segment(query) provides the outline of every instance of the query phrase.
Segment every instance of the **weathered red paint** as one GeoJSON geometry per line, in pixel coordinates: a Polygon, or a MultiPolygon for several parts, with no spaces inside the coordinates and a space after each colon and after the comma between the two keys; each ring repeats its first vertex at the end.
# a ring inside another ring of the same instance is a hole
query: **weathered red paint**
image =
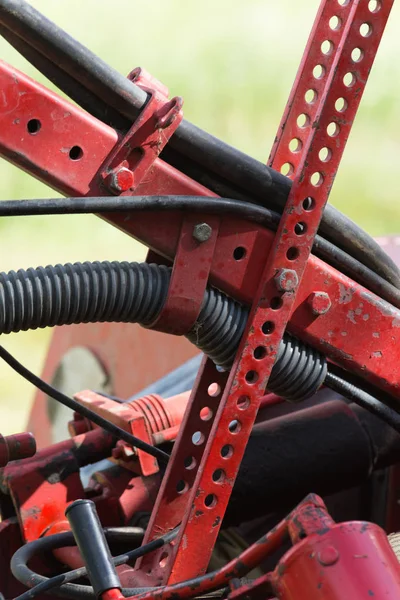
{"type": "MultiPolygon", "coordinates": [[[[181,335],[195,322],[207,281],[252,307],[247,328],[231,373],[220,373],[209,360],[204,360],[185,413],[164,423],[150,422],[145,417],[122,419],[115,406],[106,409],[107,415],[120,421],[142,438],[154,443],[174,438],[182,421],[181,429],[150,520],[148,539],[181,524],[176,543],[144,558],[136,574],[157,583],[174,583],[205,571],[285,327],[327,355],[400,399],[400,365],[395,351],[400,341],[400,311],[310,254],[312,245],[393,0],[388,0],[373,11],[367,1],[340,2],[323,0],[270,157],[270,164],[281,171],[285,164],[294,183],[276,235],[259,226],[223,216],[164,214],[162,220],[150,215],[107,215],[106,220],[146,243],[162,260],[175,258],[169,296],[156,326],[181,335]],[[207,240],[192,234],[195,226],[203,223],[212,229],[207,240]],[[350,56],[354,48],[360,48],[362,59],[354,62],[350,56]],[[238,247],[246,249],[242,259],[236,260],[233,251],[238,247]],[[369,24],[368,36],[362,35],[361,24],[369,24]],[[331,26],[331,17],[337,17],[337,26],[331,26]],[[331,50],[323,51],[323,43],[328,42],[331,50]],[[336,107],[341,98],[345,109],[336,107]],[[363,344],[357,335],[362,328],[363,344]]],[[[129,76],[148,91],[151,98],[125,137],[1,62],[0,153],[63,193],[77,196],[140,193],[212,195],[209,191],[157,158],[182,118],[180,98],[169,101],[167,88],[143,71],[136,70],[129,76]],[[27,126],[30,119],[38,119],[42,127],[32,135],[27,126]]],[[[196,583],[162,587],[144,598],[187,598],[226,584],[231,578],[238,577],[279,546],[289,531],[295,547],[281,559],[276,571],[251,585],[235,590],[230,596],[266,594],[270,587],[279,598],[317,598],[323,593],[326,600],[343,597],[343,587],[353,595],[400,595],[399,567],[380,528],[366,523],[334,524],[320,499],[311,496],[272,532],[216,574],[201,579],[196,583]]],[[[26,541],[65,527],[64,510],[68,502],[85,495],[74,459],[75,446],[88,443],[88,453],[101,454],[105,446],[114,455],[128,453],[126,447],[112,447],[109,436],[97,429],[4,470],[2,477],[13,498],[26,541]],[[57,480],[69,468],[64,480],[57,480]]],[[[112,494],[110,481],[103,481],[91,488],[104,523],[109,519],[124,522],[148,500],[153,507],[157,476],[149,482],[123,472],[114,483],[118,491],[112,494]]],[[[143,472],[154,473],[157,467],[153,458],[142,456],[143,472]]],[[[109,357],[111,363],[124,354],[116,342],[109,357]]],[[[117,600],[122,597],[117,589],[103,593],[104,600],[117,600]]],[[[67,346],[63,334],[51,366],[67,346]]],[[[74,341],[89,343],[79,328],[74,341]]],[[[128,394],[132,380],[129,373],[124,384],[128,394]]],[[[126,568],[126,581],[130,581],[133,569],[126,568]]],[[[101,355],[99,338],[92,345],[101,355]]],[[[94,331],[106,331],[96,325],[94,331]]]]}
{"type": "MultiPolygon", "coordinates": [[[[85,390],[75,395],[75,399],[79,402],[130,433],[152,445],[157,445],[169,440],[175,440],[187,405],[190,391],[165,399],[155,394],[150,395],[122,404],[116,402],[89,390],[85,390]]],[[[112,453],[113,458],[121,461],[123,466],[136,472],[140,471],[146,477],[159,471],[157,460],[149,454],[138,449],[134,450],[120,440],[112,453]]],[[[85,420],[84,425],[91,429],[93,424],[85,420]]],[[[79,419],[77,423],[83,423],[79,419]]]]}
{"type": "MultiPolygon", "coordinates": [[[[198,420],[196,434],[188,425],[182,429],[174,448],[174,462],[168,467],[149,528],[148,540],[164,527],[180,525],[178,541],[161,565],[158,557],[146,557],[142,562],[156,571],[155,575],[165,582],[174,583],[205,572],[255,418],[275,360],[278,347],[294,309],[297,291],[304,275],[314,240],[344,149],[392,3],[388,2],[384,10],[370,13],[367,3],[354,3],[342,7],[338,38],[331,63],[322,66],[322,88],[312,120],[307,111],[302,144],[298,151],[300,158],[294,171],[293,184],[272,247],[261,276],[244,335],[226,385],[222,386],[216,399],[207,398],[215,414],[211,430],[203,426],[198,418],[199,408],[194,399],[189,409],[198,420]],[[354,85],[343,88],[352,49],[357,45],[365,46],[360,39],[359,26],[368,18],[373,31],[373,39],[360,64],[353,69],[354,85]],[[190,455],[196,442],[194,435],[200,436],[197,444],[204,447],[194,483],[189,482],[185,474],[185,456],[190,455]],[[347,109],[339,124],[334,102],[346,92],[347,109]],[[321,159],[321,153],[326,147],[329,151],[326,166],[321,159]],[[178,495],[186,497],[186,502],[180,500],[173,510],[172,502],[178,495]],[[330,137],[329,125],[336,123],[336,129],[330,137]],[[180,482],[176,481],[177,462],[180,467],[180,482]],[[230,450],[225,457],[223,450],[228,444],[230,450]],[[264,323],[270,324],[265,334],[264,323]],[[195,543],[201,537],[202,545],[195,543]]],[[[313,52],[320,52],[332,14],[332,3],[328,0],[322,4],[294,86],[294,98],[302,92],[301,101],[306,102],[301,86],[310,83],[313,74],[307,70],[313,52]]],[[[282,140],[287,127],[291,137],[300,113],[289,103],[289,113],[284,116],[270,160],[273,167],[282,142],[286,158],[294,153],[282,140]]],[[[191,394],[195,396],[215,382],[216,372],[211,367],[204,370],[191,394]]],[[[394,386],[398,385],[399,375],[396,371],[394,386]]]]}
{"type": "Polygon", "coordinates": [[[6,466],[8,462],[30,457],[34,455],[36,451],[36,444],[34,436],[29,432],[22,433],[5,436],[0,435],[0,468],[6,466]]]}

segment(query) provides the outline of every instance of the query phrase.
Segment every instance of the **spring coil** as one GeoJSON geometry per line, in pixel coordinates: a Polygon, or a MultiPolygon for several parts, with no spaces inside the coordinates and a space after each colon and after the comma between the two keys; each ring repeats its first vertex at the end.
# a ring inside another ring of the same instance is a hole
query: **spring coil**
{"type": "MultiPolygon", "coordinates": [[[[0,273],[0,333],[8,333],[59,325],[95,322],[115,322],[138,323],[146,326],[154,321],[160,312],[167,298],[171,269],[162,265],[143,263],[97,261],[44,267],[0,273]]],[[[207,288],[198,318],[186,337],[223,369],[230,369],[247,322],[248,312],[246,308],[216,289],[207,288]]],[[[298,401],[313,395],[324,381],[327,369],[325,356],[285,333],[268,385],[269,390],[291,401],[298,401]]]]}

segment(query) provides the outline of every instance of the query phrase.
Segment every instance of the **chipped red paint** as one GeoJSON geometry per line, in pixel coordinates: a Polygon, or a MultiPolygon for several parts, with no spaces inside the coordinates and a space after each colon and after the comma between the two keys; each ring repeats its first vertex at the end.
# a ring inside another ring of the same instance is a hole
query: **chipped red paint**
{"type": "MultiPolygon", "coordinates": [[[[293,184],[272,247],[264,265],[241,344],[228,378],[221,379],[215,368],[206,359],[193,391],[188,411],[189,416],[175,444],[172,463],[168,466],[150,524],[147,539],[154,537],[158,531],[181,524],[177,540],[161,562],[158,555],[146,556],[140,565],[152,571],[153,581],[174,583],[205,572],[209,561],[252,427],[275,360],[278,347],[288,322],[294,311],[298,284],[306,280],[305,273],[314,240],[344,149],[392,3],[376,13],[370,13],[367,3],[345,3],[337,7],[341,24],[335,39],[332,60],[321,57],[322,87],[313,112],[307,108],[303,86],[312,84],[316,53],[320,53],[332,13],[332,3],[328,0],[322,3],[278,135],[270,160],[271,165],[279,168],[294,155],[285,139],[287,130],[291,141],[295,130],[303,129],[298,162],[293,168],[293,184]],[[360,39],[359,27],[367,18],[372,24],[373,40],[366,50],[363,61],[353,69],[354,85],[345,90],[343,79],[348,71],[349,57],[354,46],[366,47],[360,39]],[[185,465],[196,445],[203,448],[193,469],[197,474],[193,483],[185,465]],[[212,428],[202,423],[200,410],[208,406],[215,413],[212,428]],[[346,92],[347,107],[344,116],[338,117],[334,102],[346,92]],[[209,397],[203,393],[216,381],[220,386],[219,393],[209,397]],[[307,121],[301,128],[297,120],[303,112],[307,121]],[[323,162],[321,153],[327,147],[329,159],[323,162]],[[330,135],[329,128],[333,122],[336,130],[330,135]],[[293,102],[293,98],[301,102],[302,110],[293,102]],[[196,423],[194,427],[187,426],[190,419],[196,423]],[[239,409],[244,397],[245,409],[239,409]],[[264,324],[269,323],[266,334],[264,324]]],[[[377,310],[391,320],[390,334],[397,319],[397,312],[378,303],[377,310]]],[[[350,352],[338,350],[335,345],[328,343],[342,362],[354,359],[350,352]]],[[[338,304],[351,304],[353,297],[345,287],[338,304]]],[[[394,389],[398,386],[400,371],[398,366],[390,378],[394,389]]],[[[367,294],[360,291],[362,299],[367,301],[367,294]]],[[[381,358],[371,352],[370,359],[381,358]]],[[[368,295],[369,305],[374,300],[368,295]]]]}
{"type": "MultiPolygon", "coordinates": [[[[170,584],[141,598],[188,598],[226,584],[231,578],[240,577],[280,546],[289,532],[294,546],[281,560],[275,572],[230,593],[234,596],[269,594],[272,589],[280,599],[321,597],[327,600],[343,598],[343,582],[352,595],[355,584],[360,595],[399,597],[399,566],[382,532],[377,526],[363,523],[335,524],[320,499],[311,495],[269,534],[219,571],[187,584],[170,585],[205,572],[276,355],[285,327],[347,369],[356,372],[400,400],[400,366],[396,353],[400,340],[400,306],[394,307],[310,254],[320,222],[393,0],[386,0],[373,11],[367,1],[342,2],[323,0],[270,156],[270,165],[283,172],[285,166],[293,184],[277,233],[227,216],[164,214],[161,220],[150,214],[106,214],[107,221],[147,244],[153,260],[174,261],[169,296],[156,325],[162,330],[181,335],[194,324],[208,282],[251,307],[247,328],[231,373],[220,373],[209,360],[204,359],[185,411],[161,424],[145,418],[143,409],[138,418],[119,414],[117,407],[102,399],[98,408],[143,439],[156,444],[179,434],[156,501],[159,476],[133,478],[126,469],[114,475],[97,473],[88,490],[83,490],[78,466],[111,454],[127,465],[134,450],[117,444],[99,428],[43,451],[34,457],[3,469],[2,484],[10,492],[26,541],[66,528],[64,509],[69,502],[86,494],[94,496],[103,523],[127,523],[135,512],[154,505],[147,540],[180,525],[176,542],[143,559],[134,575],[144,583],[170,584]],[[350,59],[353,48],[359,48],[363,59],[357,62],[350,59]],[[245,250],[240,259],[234,257],[237,247],[245,250]],[[361,25],[368,25],[368,35],[362,35],[361,25]],[[329,42],[330,50],[325,53],[321,44],[329,42]],[[343,99],[343,109],[336,104],[343,99]]],[[[117,132],[0,61],[0,154],[62,193],[77,196],[117,194],[168,194],[215,195],[158,158],[182,118],[181,98],[168,99],[168,89],[141,69],[128,76],[149,93],[149,100],[126,135],[117,132]],[[28,124],[31,119],[40,120],[40,130],[30,134],[28,124]]],[[[95,325],[56,334],[55,349],[44,372],[51,375],[63,352],[73,344],[89,346],[105,361],[116,383],[130,395],[133,375],[126,372],[126,324],[106,351],[103,347],[109,325],[95,325]],[[122,363],[124,383],[120,384],[117,362],[122,363]]],[[[153,474],[158,470],[154,458],[141,456],[143,474],[153,474]]],[[[103,600],[120,600],[119,590],[108,590],[103,600]]],[[[134,581],[133,568],[125,567],[124,581],[134,581]]],[[[58,556],[67,561],[77,560],[69,551],[58,556]]],[[[86,430],[90,425],[78,420],[77,429],[86,430]]]]}
{"type": "Polygon", "coordinates": [[[22,433],[5,436],[0,435],[0,468],[6,466],[11,461],[13,461],[31,457],[36,453],[36,444],[34,436],[29,432],[22,433]]]}

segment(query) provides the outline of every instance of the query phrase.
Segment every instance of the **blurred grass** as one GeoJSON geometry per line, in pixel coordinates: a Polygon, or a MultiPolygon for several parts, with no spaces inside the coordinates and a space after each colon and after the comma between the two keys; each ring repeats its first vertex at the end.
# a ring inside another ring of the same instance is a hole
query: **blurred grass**
{"type": "MultiPolygon", "coordinates": [[[[170,93],[182,95],[185,100],[185,118],[261,160],[267,158],[319,1],[271,0],[200,0],[153,0],[149,2],[126,0],[36,0],[31,3],[124,74],[140,64],[170,87],[170,93]]],[[[400,118],[400,64],[397,59],[400,49],[400,5],[395,4],[332,195],[330,200],[373,235],[400,232],[399,183],[398,177],[400,118]]],[[[79,260],[112,259],[143,259],[145,249],[95,217],[70,216],[54,218],[21,218],[0,221],[1,270],[79,260]]],[[[0,389],[1,433],[10,433],[23,427],[33,394],[32,389],[4,365],[0,365],[0,389]]],[[[36,372],[40,372],[50,336],[50,331],[38,331],[8,336],[4,341],[7,348],[36,372]]],[[[0,165],[1,199],[55,196],[53,192],[3,161],[0,165]]],[[[46,80],[0,38],[0,57],[47,85],[46,80]]]]}

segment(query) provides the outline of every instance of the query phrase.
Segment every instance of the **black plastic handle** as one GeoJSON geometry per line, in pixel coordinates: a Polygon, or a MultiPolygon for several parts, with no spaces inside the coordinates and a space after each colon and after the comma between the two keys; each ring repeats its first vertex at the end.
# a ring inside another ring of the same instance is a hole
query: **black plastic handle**
{"type": "Polygon", "coordinates": [[[113,588],[117,588],[121,589],[121,585],[113,563],[112,558],[96,509],[94,502],[87,500],[77,500],[66,509],[65,514],[69,522],[79,550],[86,565],[89,577],[95,593],[98,596],[105,591],[113,588]]]}

